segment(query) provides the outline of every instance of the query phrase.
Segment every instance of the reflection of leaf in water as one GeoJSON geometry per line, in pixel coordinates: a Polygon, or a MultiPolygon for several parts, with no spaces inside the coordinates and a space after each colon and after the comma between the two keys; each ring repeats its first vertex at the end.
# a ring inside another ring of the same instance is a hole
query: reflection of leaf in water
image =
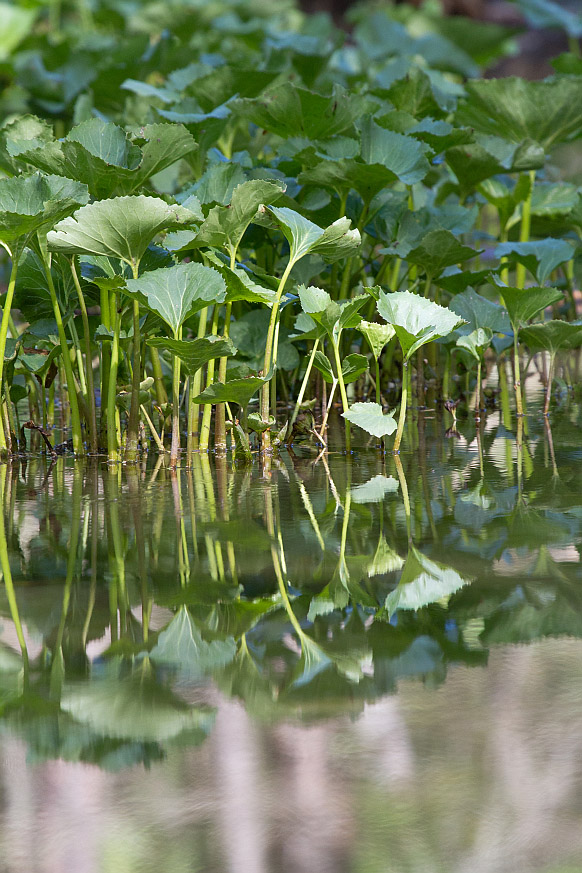
{"type": "Polygon", "coordinates": [[[178,667],[181,673],[190,676],[200,676],[231,662],[236,652],[236,645],[233,638],[222,640],[205,641],[192,619],[186,607],[181,607],[177,614],[160,634],[156,646],[150,651],[150,656],[156,663],[169,664],[178,667]]]}
{"type": "Polygon", "coordinates": [[[396,589],[387,596],[385,603],[385,608],[390,617],[399,609],[408,609],[417,610],[427,605],[438,601],[456,591],[471,580],[462,578],[455,570],[432,561],[412,546],[405,563],[400,581],[396,589]]]}
{"type": "Polygon", "coordinates": [[[374,555],[367,568],[368,576],[371,577],[392,572],[401,568],[404,562],[402,558],[389,546],[384,536],[381,535],[374,555]]]}
{"type": "Polygon", "coordinates": [[[305,634],[302,634],[300,639],[301,645],[301,656],[293,675],[293,681],[291,687],[297,687],[308,685],[313,679],[317,675],[330,666],[331,660],[321,647],[305,634]]]}
{"type": "Polygon", "coordinates": [[[382,475],[377,475],[364,483],[351,489],[351,494],[352,500],[356,503],[360,503],[373,502],[377,503],[382,501],[387,494],[397,491],[399,484],[397,480],[392,477],[386,477],[382,475]]]}
{"type": "Polygon", "coordinates": [[[566,636],[578,638],[582,638],[582,619],[580,609],[576,609],[562,597],[557,597],[551,604],[541,606],[525,601],[520,606],[513,601],[510,608],[501,608],[486,620],[481,640],[484,644],[528,642],[546,637],[566,636]]]}
{"type": "Polygon", "coordinates": [[[153,680],[140,674],[117,680],[96,681],[79,686],[70,686],[63,694],[61,702],[62,709],[67,712],[80,723],[105,736],[140,741],[167,741],[186,731],[198,730],[206,734],[210,731],[214,717],[211,711],[190,706],[153,680]]]}

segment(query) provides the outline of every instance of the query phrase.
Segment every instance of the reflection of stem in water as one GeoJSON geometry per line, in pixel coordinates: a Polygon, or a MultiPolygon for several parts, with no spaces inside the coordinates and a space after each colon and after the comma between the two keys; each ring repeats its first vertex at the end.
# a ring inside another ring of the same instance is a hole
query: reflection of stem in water
{"type": "MultiPolygon", "coordinates": [[[[210,461],[208,455],[202,454],[199,457],[204,487],[205,503],[208,520],[212,522],[216,521],[217,514],[213,480],[210,465],[210,461]]],[[[214,541],[211,535],[207,533],[205,539],[208,555],[209,567],[212,578],[216,581],[224,581],[225,576],[221,545],[219,541],[214,541]]]]}
{"type": "Polygon", "coordinates": [[[189,500],[189,510],[191,530],[192,542],[194,554],[197,559],[199,555],[197,535],[194,488],[191,465],[187,469],[188,496],[189,500]]]}
{"type": "Polygon", "coordinates": [[[142,614],[142,636],[144,644],[148,641],[149,633],[149,623],[152,609],[153,599],[148,591],[148,579],[146,565],[146,559],[145,540],[142,521],[142,504],[138,478],[136,469],[128,466],[127,471],[127,478],[130,504],[135,534],[138,562],[138,570],[140,579],[142,614]]]}
{"type": "Polygon", "coordinates": [[[427,455],[425,433],[425,420],[423,415],[419,419],[419,451],[418,455],[425,505],[425,509],[431,530],[432,536],[434,541],[438,541],[438,536],[433,514],[430,489],[428,480],[426,460],[427,455]]]}
{"type": "Polygon", "coordinates": [[[174,513],[176,522],[178,553],[178,563],[181,587],[185,588],[190,574],[190,570],[184,516],[182,501],[181,486],[181,477],[173,470],[171,480],[174,502],[174,513]]]}
{"type": "Polygon", "coordinates": [[[273,511],[272,493],[270,488],[265,488],[265,518],[267,531],[271,539],[271,553],[274,570],[282,600],[284,605],[285,610],[294,629],[301,640],[303,633],[301,627],[292,609],[288,594],[281,563],[281,555],[284,559],[281,540],[277,541],[275,534],[274,516],[273,511]]]}
{"type": "Polygon", "coordinates": [[[408,487],[401,461],[399,456],[395,454],[394,459],[398,477],[402,493],[405,512],[408,542],[412,542],[411,529],[411,514],[408,487]]]}
{"type": "Polygon", "coordinates": [[[334,498],[336,504],[336,508],[333,514],[336,514],[342,506],[341,498],[340,497],[331,474],[327,460],[325,456],[323,456],[322,459],[326,472],[329,485],[334,498]]]}
{"type": "MultiPolygon", "coordinates": [[[[217,456],[215,460],[216,467],[217,485],[221,518],[225,522],[229,521],[228,477],[227,460],[225,456],[217,456]]],[[[231,577],[234,583],[237,584],[237,579],[236,562],[233,542],[229,540],[226,544],[226,548],[229,568],[231,577]]]]}
{"type": "Polygon", "coordinates": [[[119,514],[119,475],[122,469],[110,468],[104,476],[104,482],[106,498],[105,511],[106,511],[108,551],[110,571],[111,576],[109,594],[111,634],[112,643],[118,639],[118,626],[123,631],[125,627],[126,607],[125,556],[123,552],[119,514]],[[119,626],[118,623],[118,609],[119,611],[119,626]]]}
{"type": "Polygon", "coordinates": [[[297,484],[298,484],[304,507],[309,517],[312,526],[319,544],[322,551],[325,551],[325,546],[319,527],[317,520],[314,513],[312,504],[304,484],[298,476],[296,476],[297,484]]]}
{"type": "Polygon", "coordinates": [[[558,477],[559,474],[556,462],[553,441],[551,429],[548,417],[545,420],[545,430],[549,449],[553,472],[553,477],[558,477]]]}
{"type": "MultiPolygon", "coordinates": [[[[91,487],[91,492],[93,497],[91,505],[91,554],[90,558],[91,578],[88,607],[82,631],[82,639],[83,647],[86,647],[88,633],[96,598],[97,572],[97,564],[99,533],[99,525],[97,493],[98,495],[96,478],[92,476],[91,487]]],[[[93,465],[92,473],[96,473],[96,466],[93,465]]]]}
{"type": "Polygon", "coordinates": [[[522,495],[523,479],[523,418],[518,418],[517,426],[516,449],[517,473],[518,495],[518,499],[520,499],[522,495]]]}
{"type": "Polygon", "coordinates": [[[481,428],[479,425],[477,428],[476,434],[479,460],[480,474],[482,480],[484,476],[484,465],[483,456],[482,439],[481,428]]]}
{"type": "Polygon", "coordinates": [[[72,582],[76,567],[81,516],[82,482],[82,469],[76,464],[73,471],[72,505],[70,535],[68,546],[68,553],[66,577],[61,612],[61,616],[55,646],[55,650],[61,649],[68,611],[72,582]]]}
{"type": "Polygon", "coordinates": [[[22,626],[19,615],[8,554],[8,548],[5,529],[4,512],[4,500],[7,471],[8,467],[4,463],[0,468],[0,561],[11,617],[14,624],[23,659],[23,663],[26,679],[28,668],[28,654],[22,626]]]}

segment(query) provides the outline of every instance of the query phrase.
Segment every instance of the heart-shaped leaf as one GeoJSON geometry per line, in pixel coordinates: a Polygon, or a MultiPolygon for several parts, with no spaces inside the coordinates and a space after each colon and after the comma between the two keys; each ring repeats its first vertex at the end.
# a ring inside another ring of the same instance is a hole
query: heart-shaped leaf
{"type": "Polygon", "coordinates": [[[163,350],[169,351],[181,360],[184,370],[188,376],[192,376],[209,361],[218,358],[235,355],[237,350],[230,339],[211,336],[190,340],[177,340],[167,337],[155,337],[148,339],[148,345],[163,350]]]}
{"type": "Polygon", "coordinates": [[[212,209],[201,226],[195,240],[197,245],[207,245],[217,248],[223,248],[230,254],[234,255],[247,228],[255,216],[261,205],[268,205],[278,200],[286,190],[286,186],[280,181],[257,179],[244,182],[235,188],[229,206],[217,206],[212,209]]]}
{"type": "Polygon", "coordinates": [[[557,266],[570,260],[574,254],[574,250],[571,244],[565,240],[548,238],[538,241],[503,243],[497,246],[494,253],[497,258],[507,257],[509,261],[517,261],[525,265],[535,278],[539,285],[543,285],[557,266]]]}
{"type": "Polygon", "coordinates": [[[78,205],[88,202],[88,191],[85,185],[56,176],[46,176],[40,173],[0,180],[0,242],[9,249],[15,247],[24,248],[35,233],[47,231],[57,222],[72,212],[78,205]]]}
{"type": "Polygon", "coordinates": [[[529,287],[524,289],[506,286],[499,282],[496,282],[500,289],[513,329],[517,330],[545,308],[563,299],[563,293],[556,288],[540,287],[529,287]]]}
{"type": "Polygon", "coordinates": [[[431,341],[446,336],[462,324],[464,320],[451,310],[410,292],[396,292],[388,294],[382,291],[377,304],[380,315],[393,326],[407,361],[418,348],[431,341]]]}
{"type": "Polygon", "coordinates": [[[225,283],[220,275],[214,269],[195,262],[188,262],[144,273],[138,279],[127,280],[125,293],[159,315],[170,328],[176,334],[187,317],[212,303],[223,303],[226,295],[225,283]]]}
{"type": "Polygon", "coordinates": [[[470,333],[459,338],[456,343],[458,347],[467,351],[478,361],[481,359],[486,348],[488,348],[492,340],[492,331],[487,328],[478,328],[470,333]]]}
{"type": "Polygon", "coordinates": [[[358,329],[365,337],[369,345],[375,359],[378,360],[384,348],[395,335],[395,331],[392,325],[361,320],[358,325],[358,329]]]}
{"type": "Polygon", "coordinates": [[[502,306],[491,301],[470,288],[458,295],[450,302],[450,309],[466,321],[469,329],[475,330],[481,327],[489,329],[493,332],[509,334],[511,327],[507,313],[502,306]]]}
{"type": "Polygon", "coordinates": [[[570,349],[579,348],[582,344],[582,325],[559,320],[553,320],[535,324],[523,328],[520,332],[520,339],[533,350],[546,350],[553,354],[563,349],[570,349]]]}
{"type": "Polygon", "coordinates": [[[482,252],[460,244],[450,231],[442,229],[429,232],[422,240],[420,244],[414,248],[406,255],[406,259],[411,263],[419,265],[426,274],[432,278],[439,276],[446,267],[463,262],[476,256],[482,252]]]}
{"type": "Polygon", "coordinates": [[[381,438],[392,434],[396,430],[397,424],[391,413],[385,414],[379,404],[370,402],[359,402],[353,404],[348,411],[343,413],[343,417],[372,435],[381,438]]]}

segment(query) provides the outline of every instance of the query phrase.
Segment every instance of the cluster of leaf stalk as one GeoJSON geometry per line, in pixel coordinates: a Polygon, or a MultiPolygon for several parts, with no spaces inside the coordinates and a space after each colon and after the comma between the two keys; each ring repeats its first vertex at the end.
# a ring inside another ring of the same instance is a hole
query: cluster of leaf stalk
{"type": "Polygon", "coordinates": [[[352,423],[380,441],[395,432],[393,451],[399,452],[411,401],[412,369],[416,369],[417,406],[425,405],[427,375],[430,385],[429,403],[447,402],[456,389],[453,377],[464,371],[473,390],[475,415],[483,415],[482,376],[496,355],[502,406],[508,405],[506,358],[511,361],[517,416],[523,417],[522,350],[547,352],[545,414],[549,410],[555,355],[582,345],[582,329],[574,322],[576,249],[582,230],[582,196],[573,186],[549,183],[544,169],[554,146],[582,137],[582,78],[575,51],[558,65],[556,77],[539,82],[431,77],[414,62],[387,83],[384,55],[374,44],[374,27],[399,28],[386,12],[363,14],[355,33],[355,50],[374,57],[366,82],[343,72],[331,47],[313,76],[300,62],[302,41],[289,49],[287,66],[271,70],[267,59],[239,98],[243,72],[234,61],[198,72],[191,66],[161,74],[154,64],[141,80],[129,77],[109,105],[138,94],[130,108],[142,126],[121,127],[122,110],[106,115],[88,91],[76,108],[83,119],[68,132],[30,113],[6,119],[0,130],[0,243],[8,255],[9,273],[0,326],[1,456],[22,449],[22,399],[29,397],[31,428],[48,434],[54,422],[58,386],[62,416],[68,415],[75,454],[106,452],[110,461],[134,463],[149,444],[169,454],[172,467],[178,463],[186,430],[186,452],[228,449],[249,460],[254,436],[266,455],[296,436],[301,417],[312,404],[315,380],[325,398],[322,420],[306,429],[325,448],[329,412],[338,391],[349,451],[352,423]],[[264,332],[259,353],[246,347],[240,330],[254,311],[264,332]],[[390,384],[402,384],[397,419],[386,401],[390,384]],[[492,255],[467,244],[473,240],[496,242],[492,255]],[[157,195],[167,173],[173,194],[157,195]],[[212,105],[213,87],[226,101],[212,105]],[[295,363],[283,368],[283,349],[295,363]]]}

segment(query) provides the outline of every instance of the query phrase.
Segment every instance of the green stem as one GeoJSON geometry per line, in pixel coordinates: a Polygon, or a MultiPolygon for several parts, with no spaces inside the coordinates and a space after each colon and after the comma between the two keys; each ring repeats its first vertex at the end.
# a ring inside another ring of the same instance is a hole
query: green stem
{"type": "Polygon", "coordinates": [[[117,373],[119,361],[119,338],[121,319],[121,315],[118,311],[118,293],[114,292],[113,298],[115,317],[110,359],[110,366],[108,380],[107,411],[107,436],[108,456],[109,462],[117,462],[119,459],[119,447],[116,424],[116,401],[117,373]]]}
{"type": "MultiPolygon", "coordinates": [[[[200,451],[207,452],[209,446],[212,409],[212,404],[205,404],[204,406],[200,436],[200,441],[199,445],[200,451]]],[[[208,361],[206,387],[211,386],[214,382],[215,359],[208,361]]],[[[211,334],[215,337],[218,333],[219,305],[215,303],[214,308],[211,334]]]]}
{"type": "MultiPolygon", "coordinates": [[[[215,438],[214,442],[216,451],[225,452],[227,447],[226,438],[226,412],[224,403],[220,403],[216,405],[215,416],[215,438]]],[[[227,302],[225,309],[225,321],[223,335],[227,339],[229,335],[232,308],[232,302],[227,302]]],[[[219,359],[218,376],[218,380],[223,383],[226,381],[227,365],[228,358],[226,356],[219,359]]],[[[233,269],[234,265],[230,267],[233,269]]]]}
{"type": "MultiPolygon", "coordinates": [[[[173,356],[173,380],[172,384],[173,388],[172,401],[172,434],[171,443],[170,466],[173,468],[177,467],[180,448],[180,434],[179,411],[180,389],[180,377],[181,361],[178,356],[173,356]]],[[[174,339],[178,341],[181,337],[181,328],[175,332],[174,339]]]]}
{"type": "Polygon", "coordinates": [[[318,338],[314,343],[302,382],[293,413],[290,422],[290,426],[292,427],[296,420],[306,391],[314,360],[315,354],[318,348],[320,340],[318,338]]]}
{"type": "MultiPolygon", "coordinates": [[[[272,305],[271,315],[266,340],[263,374],[266,378],[271,368],[276,366],[276,356],[273,348],[275,329],[279,312],[279,308],[280,302],[287,280],[295,262],[294,258],[290,258],[279,283],[275,299],[272,305]]],[[[269,419],[269,408],[270,404],[269,387],[269,383],[265,383],[262,389],[261,400],[261,417],[266,423],[269,419]]],[[[263,451],[269,451],[271,447],[270,435],[270,431],[266,430],[262,435],[262,447],[263,451]]]]}
{"type": "MultiPolygon", "coordinates": [[[[332,344],[337,373],[338,381],[344,414],[349,411],[349,407],[342,369],[339,353],[338,343],[332,338],[332,344]]],[[[351,440],[350,423],[346,419],[345,423],[346,441],[346,449],[349,453],[351,450],[351,440]]]]}
{"type": "MultiPolygon", "coordinates": [[[[11,307],[14,293],[19,260],[20,256],[20,252],[15,251],[12,255],[12,263],[7,292],[2,305],[4,305],[0,327],[0,386],[3,382],[3,368],[5,355],[6,343],[10,318],[11,307]]],[[[0,456],[6,457],[8,451],[6,438],[3,427],[0,427],[0,456]]]]}
{"type": "Polygon", "coordinates": [[[544,415],[548,417],[551,398],[551,393],[553,378],[555,359],[555,353],[550,352],[550,358],[548,371],[547,378],[547,382],[545,396],[544,415]]]}
{"type": "MultiPolygon", "coordinates": [[[[200,368],[190,380],[189,389],[188,422],[187,451],[189,457],[194,449],[198,448],[198,433],[200,418],[200,405],[193,402],[194,398],[200,394],[201,387],[202,371],[200,368]]],[[[200,338],[205,337],[208,313],[208,307],[206,307],[200,313],[197,337],[200,338]]]]}
{"type": "Polygon", "coordinates": [[[91,341],[87,309],[75,265],[75,258],[71,257],[71,270],[75,287],[77,291],[80,306],[83,325],[85,347],[86,369],[86,375],[89,409],[89,437],[91,452],[98,453],[98,439],[94,382],[92,362],[91,341]]]}
{"type": "MultiPolygon", "coordinates": [[[[523,204],[522,213],[522,217],[520,229],[520,242],[528,242],[530,237],[531,215],[531,209],[532,195],[535,182],[536,173],[534,169],[529,172],[530,180],[530,188],[528,196],[523,204]]],[[[516,287],[521,289],[525,286],[526,267],[522,264],[518,264],[516,268],[516,287]]]]}
{"type": "Polygon", "coordinates": [[[46,236],[43,240],[39,232],[38,239],[44,268],[58,331],[59,339],[61,346],[61,352],[68,388],[68,397],[71,419],[73,446],[74,454],[82,454],[84,450],[82,429],[77,394],[75,388],[75,381],[60,309],[52,277],[50,257],[46,245],[46,236]]]}
{"type": "MultiPolygon", "coordinates": [[[[139,399],[141,379],[141,347],[139,303],[134,299],[133,304],[133,364],[131,396],[125,456],[126,461],[133,463],[137,462],[138,454],[139,424],[139,409],[140,403],[139,399]]],[[[132,267],[134,281],[139,277],[139,263],[134,263],[132,267]]]]}
{"type": "Polygon", "coordinates": [[[517,416],[522,417],[523,415],[523,410],[521,389],[520,365],[518,347],[518,330],[516,326],[514,326],[514,339],[513,343],[514,349],[514,370],[515,380],[514,384],[516,400],[516,412],[517,416]]]}
{"type": "Polygon", "coordinates": [[[396,435],[393,447],[394,454],[399,452],[405,422],[407,404],[408,382],[408,360],[403,360],[402,387],[402,392],[399,417],[396,435]]]}

